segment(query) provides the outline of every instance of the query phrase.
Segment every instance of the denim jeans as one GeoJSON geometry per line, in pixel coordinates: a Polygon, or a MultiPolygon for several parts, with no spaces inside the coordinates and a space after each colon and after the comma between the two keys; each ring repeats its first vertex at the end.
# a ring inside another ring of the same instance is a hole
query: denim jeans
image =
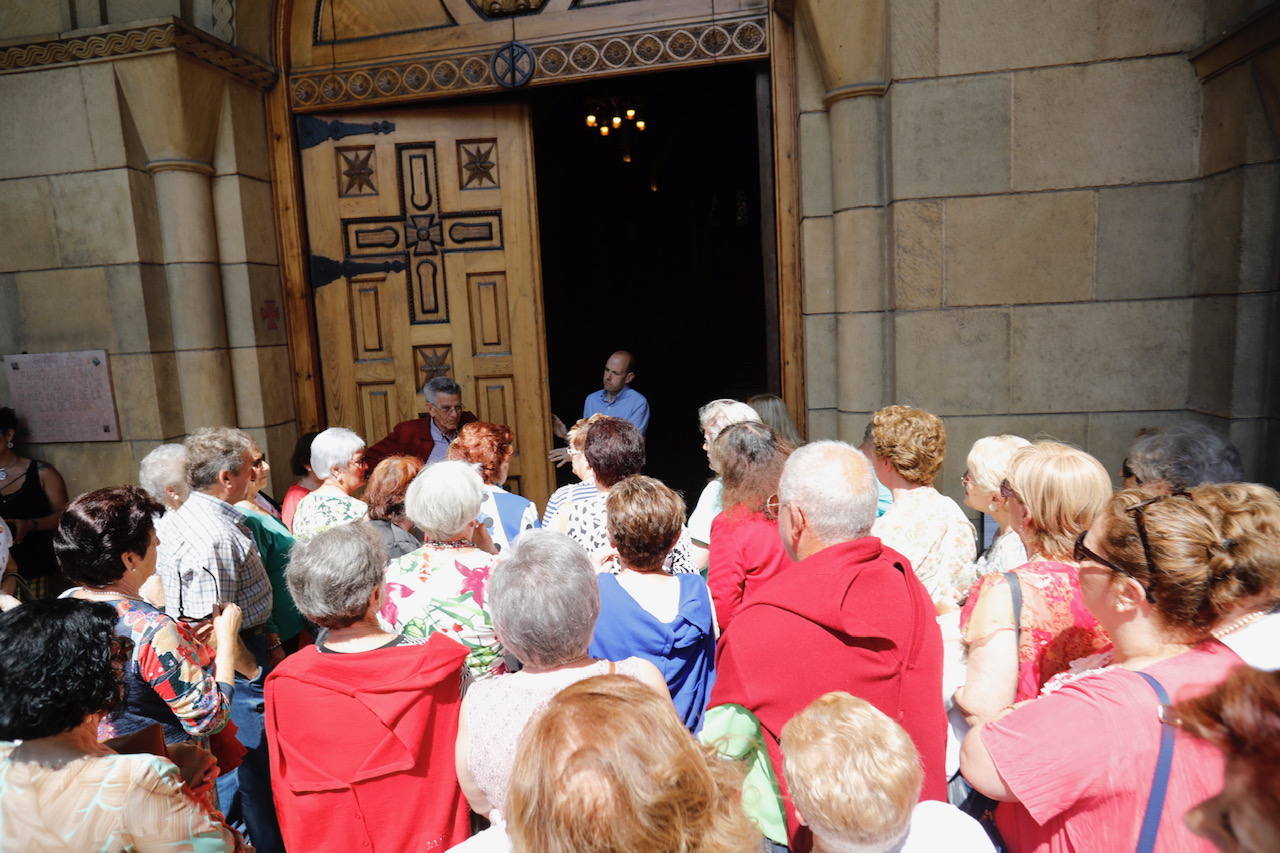
{"type": "Polygon", "coordinates": [[[283,853],[284,849],[275,812],[271,789],[267,744],[264,732],[264,712],[265,704],[263,686],[267,673],[265,635],[243,632],[242,638],[259,663],[261,671],[256,679],[250,680],[237,674],[231,708],[231,718],[238,728],[237,738],[248,751],[239,768],[217,778],[218,800],[229,824],[241,830],[259,853],[283,853]]]}

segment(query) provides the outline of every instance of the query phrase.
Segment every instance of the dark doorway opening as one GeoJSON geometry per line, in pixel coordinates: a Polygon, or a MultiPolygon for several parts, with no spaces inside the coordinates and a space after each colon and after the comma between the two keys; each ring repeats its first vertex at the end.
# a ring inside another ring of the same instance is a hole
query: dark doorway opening
{"type": "MultiPolygon", "coordinates": [[[[697,426],[697,407],[720,396],[742,399],[777,387],[776,283],[765,262],[773,263],[771,172],[761,182],[761,161],[770,162],[767,70],[757,63],[614,79],[542,90],[532,96],[544,305],[552,409],[570,426],[581,414],[583,397],[601,387],[604,363],[612,351],[625,348],[636,354],[636,389],[648,398],[652,415],[647,437],[647,472],[683,492],[691,506],[710,475],[697,426]]],[[[572,480],[567,465],[557,473],[561,484],[572,480]]]]}

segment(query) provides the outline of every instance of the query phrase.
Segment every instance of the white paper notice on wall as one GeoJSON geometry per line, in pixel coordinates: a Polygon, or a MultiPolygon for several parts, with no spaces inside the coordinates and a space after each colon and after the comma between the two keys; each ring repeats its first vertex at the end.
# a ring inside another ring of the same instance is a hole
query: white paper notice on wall
{"type": "Polygon", "coordinates": [[[33,443],[119,441],[119,429],[107,353],[104,349],[88,351],[0,355],[0,371],[8,385],[10,403],[27,429],[26,441],[33,443]]]}

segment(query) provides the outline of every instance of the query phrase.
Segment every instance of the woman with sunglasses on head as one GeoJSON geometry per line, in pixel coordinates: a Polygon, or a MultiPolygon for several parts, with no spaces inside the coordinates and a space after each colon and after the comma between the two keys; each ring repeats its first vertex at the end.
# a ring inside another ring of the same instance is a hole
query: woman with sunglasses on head
{"type": "Polygon", "coordinates": [[[1223,483],[1197,486],[1189,492],[1196,502],[1216,517],[1230,546],[1235,587],[1225,606],[1213,633],[1252,667],[1270,670],[1280,669],[1280,494],[1266,486],[1250,483],[1223,483]]]}
{"type": "Polygon", "coordinates": [[[168,744],[217,735],[227,727],[237,666],[251,675],[257,667],[239,639],[240,608],[226,603],[207,626],[176,620],[143,599],[139,589],[155,573],[158,540],[152,518],[163,512],[163,507],[137,486],[101,489],[80,496],[65,509],[53,546],[62,572],[79,585],[64,596],[107,603],[117,612],[116,635],[132,641],[132,652],[124,672],[125,700],[102,718],[97,731],[101,740],[133,734],[157,722],[161,725],[168,744]],[[212,664],[212,676],[205,670],[212,664]]]}
{"type": "Polygon", "coordinates": [[[1233,604],[1237,578],[1235,547],[1214,515],[1186,495],[1151,498],[1139,490],[1124,490],[1113,497],[1087,530],[1078,534],[1074,550],[1084,602],[1115,643],[1105,665],[1055,679],[1039,698],[971,731],[963,743],[961,769],[974,788],[1001,802],[995,821],[1011,850],[1210,850],[1191,835],[1181,820],[1185,811],[1221,788],[1223,757],[1212,745],[1175,732],[1161,706],[1199,696],[1223,681],[1242,660],[1213,636],[1224,610],[1233,604]]]}
{"type": "Polygon", "coordinates": [[[993,718],[1010,703],[1035,697],[1046,680],[1076,659],[1094,654],[1110,642],[1083,604],[1072,549],[1076,536],[1090,524],[1112,494],[1110,479],[1101,463],[1083,451],[1058,442],[1041,441],[1016,451],[999,488],[1011,521],[1030,559],[1010,572],[986,574],[970,594],[961,613],[961,631],[967,654],[965,682],[955,693],[955,702],[972,725],[993,718]]]}

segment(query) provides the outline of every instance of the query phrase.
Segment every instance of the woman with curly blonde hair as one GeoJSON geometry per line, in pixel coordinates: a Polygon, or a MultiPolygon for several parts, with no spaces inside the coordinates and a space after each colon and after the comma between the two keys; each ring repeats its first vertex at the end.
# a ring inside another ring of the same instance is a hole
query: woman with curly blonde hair
{"type": "Polygon", "coordinates": [[[449,448],[448,459],[473,463],[485,483],[485,496],[479,516],[497,553],[508,550],[522,532],[539,526],[536,506],[528,499],[502,489],[508,475],[510,461],[514,451],[514,433],[508,425],[476,421],[463,426],[449,448]]]}
{"type": "Polygon", "coordinates": [[[700,745],[682,725],[670,702],[639,682],[626,676],[603,675],[581,681],[560,692],[524,733],[516,759],[508,801],[507,830],[517,853],[581,853],[652,850],[667,853],[743,853],[760,850],[760,836],[741,808],[741,767],[719,758],[711,747],[700,745]]]}
{"type": "Polygon", "coordinates": [[[872,463],[877,479],[893,492],[893,503],[873,526],[871,533],[907,558],[941,613],[955,610],[961,595],[960,584],[977,555],[975,528],[955,502],[932,487],[944,459],[947,445],[946,432],[940,417],[910,406],[894,405],[875,411],[867,427],[861,449],[872,463]]]}

